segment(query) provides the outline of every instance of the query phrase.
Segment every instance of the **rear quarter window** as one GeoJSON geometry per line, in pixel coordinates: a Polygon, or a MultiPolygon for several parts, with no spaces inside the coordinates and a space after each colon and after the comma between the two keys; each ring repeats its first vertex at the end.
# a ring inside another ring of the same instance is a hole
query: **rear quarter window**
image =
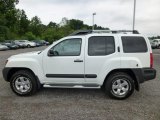
{"type": "Polygon", "coordinates": [[[145,39],[143,37],[133,36],[123,36],[121,37],[122,41],[123,49],[124,53],[143,53],[148,51],[147,45],[145,39]]]}

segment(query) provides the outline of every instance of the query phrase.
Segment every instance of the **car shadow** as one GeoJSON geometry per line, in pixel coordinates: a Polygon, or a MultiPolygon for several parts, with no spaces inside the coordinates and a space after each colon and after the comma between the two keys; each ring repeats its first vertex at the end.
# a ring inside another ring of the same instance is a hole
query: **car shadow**
{"type": "Polygon", "coordinates": [[[89,89],[85,88],[87,89],[71,88],[43,88],[38,91],[36,95],[40,96],[42,95],[48,97],[59,97],[57,98],[61,97],[64,98],[62,97],[69,98],[90,98],[94,99],[94,98],[96,99],[101,98],[105,98],[103,99],[110,98],[100,89],[89,89]]]}

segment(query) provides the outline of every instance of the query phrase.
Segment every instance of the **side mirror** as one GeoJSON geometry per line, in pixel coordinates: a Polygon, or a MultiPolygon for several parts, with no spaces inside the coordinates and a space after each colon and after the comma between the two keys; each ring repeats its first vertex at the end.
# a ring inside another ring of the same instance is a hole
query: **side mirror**
{"type": "Polygon", "coordinates": [[[52,49],[50,49],[48,53],[48,56],[58,56],[59,55],[57,51],[55,51],[52,49]]]}

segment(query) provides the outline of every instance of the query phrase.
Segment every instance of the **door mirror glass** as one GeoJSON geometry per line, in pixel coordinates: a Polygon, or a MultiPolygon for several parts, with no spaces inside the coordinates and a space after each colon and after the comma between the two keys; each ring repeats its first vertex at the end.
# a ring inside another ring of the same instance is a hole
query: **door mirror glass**
{"type": "Polygon", "coordinates": [[[49,54],[47,55],[52,56],[58,56],[59,55],[57,51],[55,51],[52,49],[50,49],[49,52],[49,54]]]}

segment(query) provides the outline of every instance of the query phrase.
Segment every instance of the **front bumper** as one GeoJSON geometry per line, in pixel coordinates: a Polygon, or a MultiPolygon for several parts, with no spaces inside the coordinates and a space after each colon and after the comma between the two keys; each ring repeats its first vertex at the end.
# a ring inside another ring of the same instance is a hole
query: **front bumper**
{"type": "Polygon", "coordinates": [[[31,47],[36,47],[35,43],[34,45],[31,45],[31,47]]]}
{"type": "Polygon", "coordinates": [[[11,68],[5,67],[4,69],[3,67],[2,73],[3,77],[6,81],[10,81],[8,79],[8,74],[11,69],[11,68]]]}

